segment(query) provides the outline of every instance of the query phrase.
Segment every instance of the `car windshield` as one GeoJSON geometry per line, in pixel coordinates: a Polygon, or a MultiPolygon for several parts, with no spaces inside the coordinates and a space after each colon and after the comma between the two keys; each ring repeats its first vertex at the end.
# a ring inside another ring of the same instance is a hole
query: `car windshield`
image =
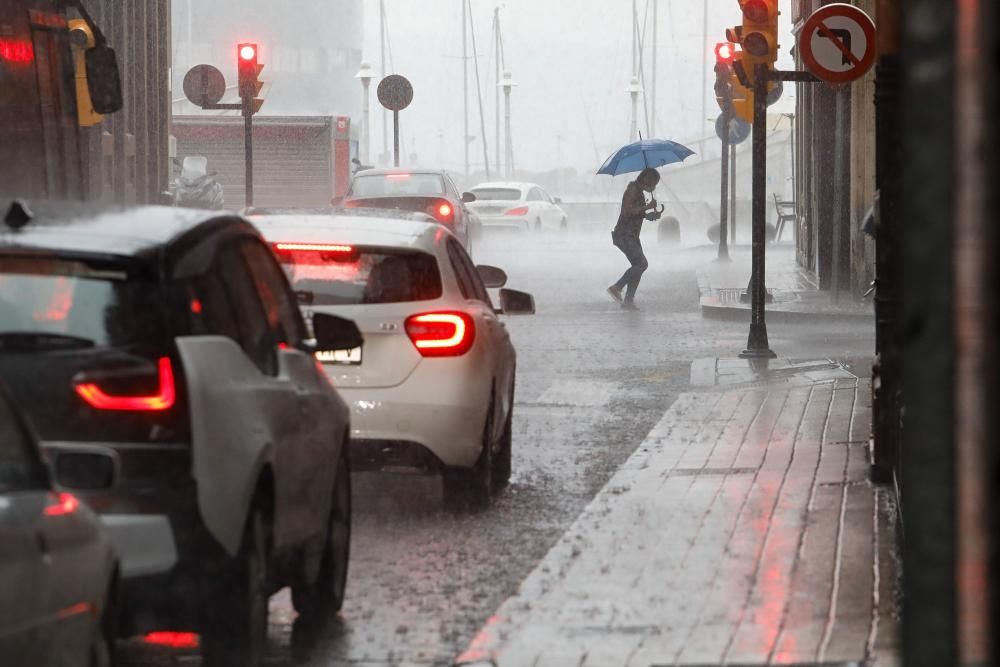
{"type": "Polygon", "coordinates": [[[0,335],[9,340],[51,344],[56,341],[75,341],[81,345],[115,346],[152,340],[163,327],[155,306],[154,285],[128,273],[123,266],[44,258],[0,257],[0,335]]]}
{"type": "Polygon", "coordinates": [[[395,196],[428,195],[437,195],[446,192],[442,175],[429,173],[394,173],[390,174],[360,175],[356,176],[351,186],[350,197],[395,196]]]}
{"type": "Polygon", "coordinates": [[[436,260],[432,255],[417,251],[400,251],[389,249],[365,249],[331,246],[331,250],[303,249],[290,250],[277,243],[278,256],[294,289],[303,303],[314,305],[349,305],[406,302],[437,299],[442,295],[442,283],[436,260]]]}
{"type": "Polygon", "coordinates": [[[522,199],[522,194],[519,189],[507,188],[476,188],[471,191],[480,201],[516,201],[522,199]]]}

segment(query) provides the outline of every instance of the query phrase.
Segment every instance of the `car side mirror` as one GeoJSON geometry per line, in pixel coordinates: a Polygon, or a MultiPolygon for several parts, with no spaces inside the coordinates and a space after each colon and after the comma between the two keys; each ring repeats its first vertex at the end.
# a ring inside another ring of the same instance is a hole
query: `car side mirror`
{"type": "Polygon", "coordinates": [[[506,285],[508,278],[507,274],[501,269],[497,267],[488,265],[479,265],[476,267],[482,281],[487,288],[501,288],[506,285]]]}
{"type": "Polygon", "coordinates": [[[477,196],[470,192],[463,192],[461,198],[463,203],[471,203],[477,201],[477,196]]]}
{"type": "Polygon", "coordinates": [[[502,313],[510,315],[531,315],[535,313],[535,304],[533,296],[528,293],[510,289],[501,289],[499,293],[499,297],[502,313]]]}
{"type": "Polygon", "coordinates": [[[85,51],[85,66],[89,93],[94,111],[101,114],[109,114],[119,111],[123,106],[122,88],[119,68],[114,48],[105,45],[93,47],[85,51]]]}
{"type": "Polygon", "coordinates": [[[314,312],[312,318],[313,333],[316,341],[315,348],[317,352],[354,349],[360,347],[363,342],[363,336],[355,323],[351,320],[330,314],[314,312]]]}
{"type": "Polygon", "coordinates": [[[56,484],[62,488],[78,491],[94,491],[112,489],[116,483],[118,464],[112,453],[93,451],[62,451],[55,454],[50,454],[56,484]]]}

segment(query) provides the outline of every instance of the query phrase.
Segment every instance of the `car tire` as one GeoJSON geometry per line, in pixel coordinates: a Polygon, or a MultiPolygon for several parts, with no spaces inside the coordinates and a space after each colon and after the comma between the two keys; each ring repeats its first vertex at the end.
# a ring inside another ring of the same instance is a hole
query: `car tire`
{"type": "Polygon", "coordinates": [[[493,447],[489,437],[492,430],[494,409],[492,398],[483,435],[483,442],[480,455],[472,468],[446,468],[442,475],[444,499],[447,506],[454,511],[477,510],[487,507],[492,499],[494,462],[493,447]]]}
{"type": "Polygon", "coordinates": [[[348,443],[345,439],[337,469],[333,492],[333,499],[328,520],[328,528],[322,553],[319,573],[316,582],[311,586],[306,585],[293,587],[292,592],[293,605],[297,613],[307,621],[322,622],[326,616],[336,614],[342,608],[345,596],[351,539],[351,480],[347,451],[348,443]]]}
{"type": "Polygon", "coordinates": [[[116,663],[116,641],[117,635],[115,623],[116,616],[115,599],[116,584],[112,583],[103,605],[103,610],[100,618],[96,620],[92,629],[91,652],[90,667],[114,667],[116,663]]]}
{"type": "Polygon", "coordinates": [[[270,513],[265,511],[260,503],[255,503],[248,519],[240,552],[222,583],[222,592],[215,601],[215,609],[211,616],[211,622],[201,635],[203,664],[207,667],[217,667],[237,665],[244,667],[258,667],[262,664],[267,643],[270,557],[271,529],[270,513]]]}
{"type": "Polygon", "coordinates": [[[493,458],[492,483],[495,489],[501,489],[508,485],[512,470],[512,422],[514,399],[514,392],[512,387],[509,410],[496,452],[493,458]]]}

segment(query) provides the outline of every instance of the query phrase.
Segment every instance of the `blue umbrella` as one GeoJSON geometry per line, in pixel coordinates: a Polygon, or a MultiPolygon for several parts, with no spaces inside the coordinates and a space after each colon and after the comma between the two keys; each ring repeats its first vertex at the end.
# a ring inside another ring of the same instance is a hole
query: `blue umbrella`
{"type": "Polygon", "coordinates": [[[668,140],[647,139],[638,141],[627,145],[621,148],[608,158],[597,173],[614,176],[627,173],[638,172],[648,167],[655,168],[670,164],[681,162],[695,152],[690,149],[676,142],[668,140]]]}

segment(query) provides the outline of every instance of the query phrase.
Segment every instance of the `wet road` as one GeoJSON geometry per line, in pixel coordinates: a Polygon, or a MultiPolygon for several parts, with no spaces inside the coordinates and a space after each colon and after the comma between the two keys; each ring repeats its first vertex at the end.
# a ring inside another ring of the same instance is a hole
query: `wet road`
{"type": "MultiPolygon", "coordinates": [[[[603,292],[627,265],[606,235],[553,235],[489,235],[476,249],[474,260],[506,268],[510,287],[534,293],[539,314],[506,320],[518,353],[518,379],[514,425],[514,470],[511,483],[490,509],[476,514],[452,515],[441,507],[440,483],[436,478],[369,474],[354,476],[354,531],[347,600],[340,619],[307,645],[294,631],[292,604],[284,592],[272,599],[270,665],[447,665],[503,600],[512,594],[584,507],[689,384],[690,363],[698,357],[735,356],[746,345],[747,325],[702,319],[699,309],[695,268],[714,257],[710,248],[675,250],[657,247],[653,235],[646,242],[650,264],[637,299],[642,312],[624,313],[603,292]],[[291,659],[293,642],[299,659],[291,659]]],[[[833,325],[826,323],[769,326],[771,346],[783,357],[801,359],[832,357],[847,360],[868,358],[874,345],[870,324],[833,325]]],[[[124,646],[123,665],[198,664],[197,651],[154,648],[133,640],[124,646]]]]}

